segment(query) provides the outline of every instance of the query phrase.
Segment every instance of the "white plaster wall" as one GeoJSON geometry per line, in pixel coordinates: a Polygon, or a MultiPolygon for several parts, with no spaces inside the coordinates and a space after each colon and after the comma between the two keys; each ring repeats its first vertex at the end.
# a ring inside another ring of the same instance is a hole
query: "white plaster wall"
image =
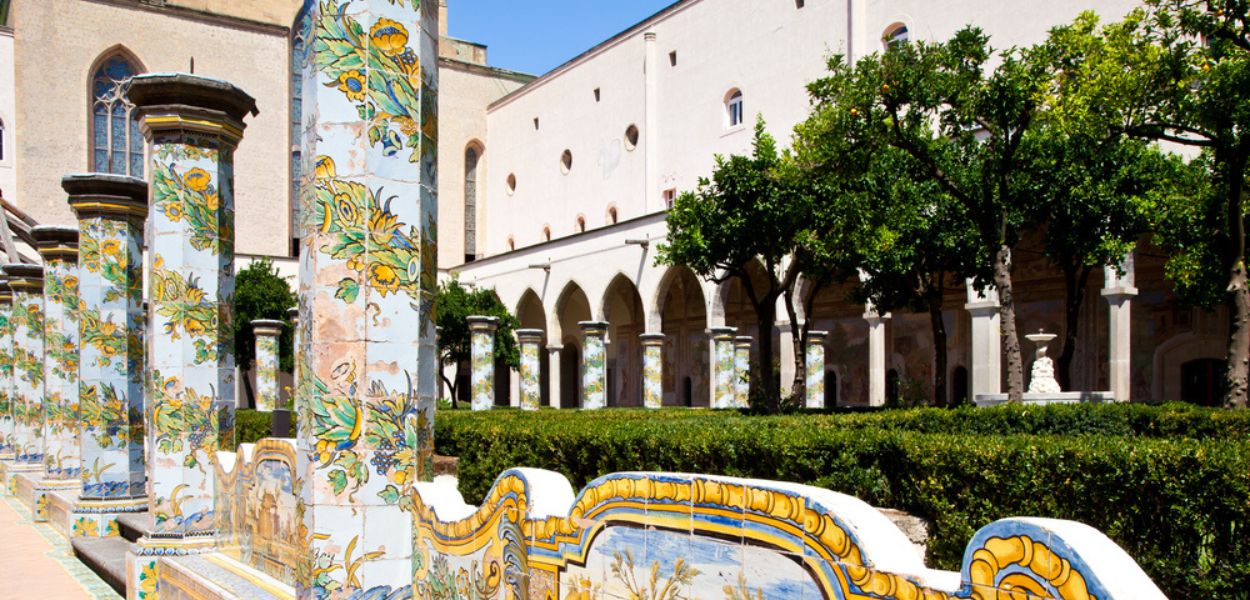
{"type": "Polygon", "coordinates": [[[550,226],[554,239],[574,233],[577,214],[585,214],[588,229],[604,225],[608,205],[616,205],[621,221],[662,209],[661,193],[667,189],[690,190],[714,168],[713,155],[748,152],[755,115],[764,115],[770,131],[786,146],[794,125],[808,116],[810,104],[804,85],[824,75],[830,55],[846,52],[852,14],[859,14],[857,53],[881,50],[880,36],[894,23],[907,23],[914,39],[941,40],[972,21],[989,33],[996,48],[1041,41],[1050,27],[1071,21],[1080,11],[1094,9],[1113,19],[1139,3],[1134,0],[1058,0],[1044,3],[1027,0],[964,0],[937,3],[930,0],[807,0],[801,10],[790,0],[689,0],[607,42],[492,105],[487,114],[491,163],[485,211],[488,252],[505,252],[510,235],[520,247],[542,242],[543,226],[550,226]],[[644,32],[657,34],[657,132],[645,131],[644,32]],[[722,101],[733,87],[742,90],[747,118],[743,126],[729,129],[722,101]],[[644,151],[658,152],[657,189],[645,190],[644,151]],[[631,122],[643,130],[638,150],[626,151],[621,140],[631,122]],[[558,159],[565,148],[574,153],[573,170],[562,174],[558,159]],[[517,175],[517,190],[509,195],[504,184],[509,173],[517,175]],[[677,66],[670,66],[669,52],[677,51],[677,66]],[[601,101],[594,101],[594,88],[601,88],[601,101]]]}
{"type": "Polygon", "coordinates": [[[40,222],[50,224],[72,224],[73,218],[59,184],[62,175],[89,170],[88,130],[90,69],[101,55],[119,43],[131,51],[148,71],[186,71],[194,57],[195,73],[229,80],[256,98],[260,114],[247,119],[246,135],[236,154],[236,227],[239,253],[285,256],[289,251],[289,45],[285,27],[218,18],[184,17],[187,12],[150,10],[121,4],[74,0],[14,0],[11,15],[15,35],[14,62],[16,73],[16,89],[16,119],[22,128],[17,150],[18,174],[16,204],[40,222]]]}
{"type": "Polygon", "coordinates": [[[12,30],[0,25],[0,124],[3,124],[3,129],[0,133],[3,137],[4,154],[0,161],[0,195],[12,202],[16,197],[16,172],[17,130],[14,87],[14,42],[12,30]]]}

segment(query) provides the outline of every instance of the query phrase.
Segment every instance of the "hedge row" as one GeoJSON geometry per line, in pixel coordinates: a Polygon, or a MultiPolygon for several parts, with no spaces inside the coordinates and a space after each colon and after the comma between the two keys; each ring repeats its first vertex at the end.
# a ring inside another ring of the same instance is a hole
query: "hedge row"
{"type": "MultiPolygon", "coordinates": [[[[709,410],[671,409],[652,411],[637,409],[618,409],[590,412],[559,410],[540,411],[543,421],[572,419],[577,422],[656,420],[707,421],[718,424],[732,418],[750,418],[755,425],[787,428],[797,426],[821,429],[867,429],[959,434],[998,435],[1015,434],[1054,435],[1133,436],[1173,438],[1182,437],[1198,439],[1225,438],[1250,440],[1250,412],[1205,408],[1183,403],[1159,404],[1076,404],[1041,406],[1006,405],[992,408],[967,407],[956,409],[923,408],[902,410],[844,409],[840,412],[825,411],[783,415],[764,415],[709,410]]],[[[527,420],[530,414],[518,410],[498,409],[488,413],[491,421],[527,420]]],[[[477,418],[469,411],[440,410],[437,419],[477,418]]]]}
{"type": "Polygon", "coordinates": [[[1152,426],[1135,408],[1033,411],[1016,408],[997,411],[936,411],[964,415],[963,423],[919,410],[866,415],[752,417],[730,414],[611,412],[580,413],[497,411],[476,414],[440,412],[435,424],[438,453],[459,456],[460,488],[470,502],[479,502],[499,473],[513,466],[541,467],[563,473],[577,487],[607,472],[637,470],[693,472],[800,482],[853,494],[877,506],[897,508],[927,519],[931,524],[928,552],[931,565],[957,570],[965,545],[977,529],[998,518],[1025,515],[1073,519],[1097,527],[1121,544],[1172,598],[1235,597],[1250,581],[1250,540],[1242,530],[1250,524],[1250,442],[1225,425],[1235,420],[1208,412],[1158,409],[1152,426]],[[972,432],[983,428],[982,419],[1040,432],[1068,422],[1064,429],[1091,435],[1060,436],[1011,433],[1007,435],[932,433],[962,425],[972,432]],[[1192,437],[1154,438],[1162,431],[1185,432],[1192,437]],[[1194,432],[1223,432],[1214,439],[1193,439],[1194,432]],[[1105,435],[1107,428],[1141,435],[1105,435]]]}
{"type": "MultiPolygon", "coordinates": [[[[271,437],[271,425],[272,413],[249,409],[235,411],[236,433],[236,444],[254,443],[264,438],[271,437]]],[[[295,434],[295,424],[293,418],[290,435],[293,438],[295,434]]]]}

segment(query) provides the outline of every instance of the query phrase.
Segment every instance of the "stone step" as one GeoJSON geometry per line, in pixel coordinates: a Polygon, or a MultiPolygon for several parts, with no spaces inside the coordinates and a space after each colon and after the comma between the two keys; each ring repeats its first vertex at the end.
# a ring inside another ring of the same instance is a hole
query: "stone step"
{"type": "Polygon", "coordinates": [[[121,536],[131,542],[136,542],[141,537],[154,529],[154,520],[150,513],[146,512],[130,513],[124,514],[118,517],[118,523],[121,536]]]}
{"type": "Polygon", "coordinates": [[[161,558],[158,566],[162,583],[186,592],[189,597],[211,600],[295,600],[294,588],[220,553],[207,554],[161,558]]]}
{"type": "Polygon", "coordinates": [[[126,595],[126,554],[131,545],[130,541],[120,537],[93,538],[89,537],[73,537],[70,541],[75,556],[122,596],[126,595]]]}

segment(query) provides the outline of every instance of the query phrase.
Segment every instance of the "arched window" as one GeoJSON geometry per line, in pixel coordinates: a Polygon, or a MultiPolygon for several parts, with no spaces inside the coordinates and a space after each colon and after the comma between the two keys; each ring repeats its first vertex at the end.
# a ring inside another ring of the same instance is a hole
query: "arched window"
{"type": "Polygon", "coordinates": [[[464,224],[465,262],[472,262],[476,257],[476,184],[479,155],[477,147],[471,146],[465,150],[464,179],[464,224]]]}
{"type": "Polygon", "coordinates": [[[513,236],[509,236],[507,240],[508,251],[512,251],[516,249],[515,239],[513,236]]]}
{"type": "Polygon", "coordinates": [[[608,225],[615,225],[618,221],[618,215],[617,210],[615,206],[611,206],[608,208],[607,217],[608,225]]]}
{"type": "Polygon", "coordinates": [[[542,231],[543,235],[544,241],[551,241],[551,230],[549,226],[544,226],[542,231]]]}
{"type": "Polygon", "coordinates": [[[898,23],[887,29],[883,39],[886,50],[901,44],[906,44],[909,40],[909,32],[908,27],[904,24],[898,23]]]}
{"type": "Polygon", "coordinates": [[[740,90],[734,89],[728,94],[725,102],[728,124],[729,127],[734,127],[742,124],[744,120],[744,110],[743,95],[740,90]]]}
{"type": "Polygon", "coordinates": [[[92,115],[90,137],[92,145],[91,167],[95,172],[129,175],[140,178],[144,176],[144,141],[139,131],[138,124],[132,113],[132,105],[126,100],[126,92],[131,78],[139,72],[137,66],[123,55],[115,55],[101,62],[93,75],[91,87],[91,101],[92,115]]]}
{"type": "Polygon", "coordinates": [[[580,233],[585,232],[586,228],[586,224],[585,217],[579,214],[576,219],[577,231],[580,233]]]}

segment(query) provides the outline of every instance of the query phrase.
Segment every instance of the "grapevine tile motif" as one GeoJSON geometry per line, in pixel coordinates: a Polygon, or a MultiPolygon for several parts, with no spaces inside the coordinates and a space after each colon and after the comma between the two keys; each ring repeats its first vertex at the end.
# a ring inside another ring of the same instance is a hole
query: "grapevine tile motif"
{"type": "Polygon", "coordinates": [[[643,352],[643,378],[644,406],[649,409],[658,409],[662,407],[663,401],[663,380],[662,382],[664,336],[660,334],[644,334],[642,338],[643,352]]]}
{"type": "Polygon", "coordinates": [[[11,319],[13,310],[11,293],[6,284],[0,285],[0,451],[12,452],[14,448],[14,420],[12,412],[14,393],[13,343],[11,319]]]}
{"type": "Polygon", "coordinates": [[[808,333],[808,337],[805,354],[806,378],[805,382],[806,394],[806,408],[823,408],[825,403],[825,351],[824,346],[825,332],[817,332],[813,331],[808,333]]]}
{"type": "Polygon", "coordinates": [[[279,368],[278,343],[278,335],[257,328],[255,337],[256,393],[256,408],[260,411],[270,412],[278,408],[279,397],[278,372],[279,368]]]}
{"type": "Polygon", "coordinates": [[[714,367],[714,384],[712,408],[732,408],[734,404],[735,382],[734,334],[735,328],[713,328],[712,338],[714,367]]]}
{"type": "Polygon", "coordinates": [[[45,475],[48,479],[64,480],[78,478],[81,470],[79,441],[79,351],[78,347],[79,317],[78,267],[74,258],[77,254],[71,250],[68,255],[55,249],[40,252],[44,254],[44,293],[45,305],[44,332],[46,360],[44,366],[45,395],[44,399],[45,475]]]}
{"type": "Polygon", "coordinates": [[[494,350],[496,322],[491,317],[469,317],[469,322],[471,337],[471,408],[476,411],[491,409],[494,405],[494,350]]]}
{"type": "Polygon", "coordinates": [[[295,59],[303,68],[301,219],[300,342],[296,408],[301,429],[297,440],[300,540],[305,552],[296,566],[296,590],[301,598],[388,597],[405,594],[411,582],[411,527],[402,511],[411,510],[413,483],[432,477],[434,406],[437,364],[432,309],[436,284],[437,2],[413,0],[306,0],[298,27],[308,32],[306,52],[295,59]]]}
{"type": "Polygon", "coordinates": [[[151,328],[161,333],[150,341],[149,420],[148,440],[150,457],[149,496],[157,532],[187,534],[213,530],[213,472],[210,464],[217,449],[234,441],[228,434],[235,406],[230,304],[234,285],[234,215],[232,142],[217,136],[159,132],[151,134],[151,189],[149,237],[151,328]]]}
{"type": "Polygon", "coordinates": [[[606,331],[607,323],[599,322],[582,322],[583,344],[582,369],[582,408],[591,410],[604,408],[606,404],[606,331]]]}
{"type": "Polygon", "coordinates": [[[143,430],[143,344],[141,215],[79,209],[79,330],[80,346],[79,413],[81,424],[82,496],[91,499],[128,498],[142,496],[144,489],[143,430]]]}
{"type": "Polygon", "coordinates": [[[734,398],[733,407],[738,408],[747,408],[749,403],[750,377],[750,354],[752,337],[737,337],[734,344],[734,368],[735,372],[734,385],[734,398]]]}
{"type": "Polygon", "coordinates": [[[43,383],[44,379],[43,356],[44,337],[42,281],[37,275],[33,278],[11,279],[10,284],[13,288],[13,310],[11,321],[13,332],[13,360],[15,376],[15,393],[12,409],[15,423],[14,442],[16,463],[42,466],[44,450],[43,429],[43,383]]]}
{"type": "Polygon", "coordinates": [[[520,330],[517,331],[520,355],[519,384],[520,403],[523,410],[538,410],[541,404],[541,374],[540,347],[542,339],[542,330],[520,330]]]}

